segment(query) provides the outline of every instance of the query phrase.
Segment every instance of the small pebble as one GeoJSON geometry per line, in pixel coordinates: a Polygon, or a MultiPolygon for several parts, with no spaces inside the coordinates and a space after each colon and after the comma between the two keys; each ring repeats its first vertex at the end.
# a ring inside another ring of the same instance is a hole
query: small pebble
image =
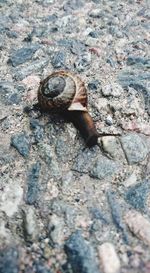
{"type": "Polygon", "coordinates": [[[30,144],[28,136],[27,137],[26,133],[22,132],[24,133],[17,134],[11,137],[11,145],[16,148],[21,155],[26,158],[29,156],[30,148],[30,144]]]}
{"type": "Polygon", "coordinates": [[[111,126],[113,123],[113,117],[112,119],[111,115],[109,115],[106,117],[106,121],[105,121],[107,125],[111,126]]]}
{"type": "Polygon", "coordinates": [[[58,52],[54,53],[54,54],[51,61],[53,67],[56,68],[61,68],[65,66],[65,54],[64,53],[60,51],[61,52],[58,52]]]}
{"type": "Polygon", "coordinates": [[[33,207],[29,207],[29,208],[23,211],[23,226],[25,238],[26,241],[34,242],[33,241],[37,240],[38,236],[38,228],[37,221],[34,208],[33,207]]]}
{"type": "Polygon", "coordinates": [[[111,243],[108,242],[104,243],[98,248],[99,252],[100,261],[100,265],[103,271],[103,273],[118,273],[120,272],[120,268],[121,266],[120,261],[115,249],[114,245],[111,243]]]}
{"type": "Polygon", "coordinates": [[[21,64],[25,63],[25,62],[30,60],[39,47],[40,46],[35,45],[33,46],[28,47],[24,48],[21,48],[17,50],[9,57],[8,62],[10,64],[15,67],[21,64]]]}
{"type": "Polygon", "coordinates": [[[142,214],[136,211],[133,210],[126,213],[125,217],[125,221],[131,231],[134,235],[145,243],[145,244],[150,246],[150,221],[145,218],[142,214]]]}

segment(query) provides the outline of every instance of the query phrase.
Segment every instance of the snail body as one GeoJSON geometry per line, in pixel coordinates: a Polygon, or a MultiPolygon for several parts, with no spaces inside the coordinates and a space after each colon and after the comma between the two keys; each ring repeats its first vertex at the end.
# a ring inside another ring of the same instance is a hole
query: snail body
{"type": "Polygon", "coordinates": [[[78,77],[69,72],[65,71],[59,71],[51,74],[41,82],[38,91],[38,99],[39,105],[43,111],[58,111],[63,113],[73,122],[75,126],[81,133],[84,138],[87,145],[90,146],[97,144],[98,134],[92,119],[88,112],[87,107],[87,91],[85,87],[84,82],[78,77]]]}

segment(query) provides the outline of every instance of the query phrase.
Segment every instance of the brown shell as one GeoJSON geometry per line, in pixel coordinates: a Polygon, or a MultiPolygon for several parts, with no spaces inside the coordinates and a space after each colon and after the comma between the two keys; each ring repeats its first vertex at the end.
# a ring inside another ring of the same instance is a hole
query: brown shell
{"type": "Polygon", "coordinates": [[[84,82],[77,76],[69,72],[65,71],[57,71],[59,72],[54,72],[51,74],[41,82],[38,91],[38,99],[40,107],[44,110],[49,111],[57,109],[61,110],[65,110],[66,109],[70,111],[83,111],[87,112],[87,91],[85,87],[84,82]],[[61,94],[56,97],[52,98],[49,98],[44,95],[42,91],[46,82],[51,78],[57,76],[64,76],[67,83],[66,86],[64,90],[61,94]]]}

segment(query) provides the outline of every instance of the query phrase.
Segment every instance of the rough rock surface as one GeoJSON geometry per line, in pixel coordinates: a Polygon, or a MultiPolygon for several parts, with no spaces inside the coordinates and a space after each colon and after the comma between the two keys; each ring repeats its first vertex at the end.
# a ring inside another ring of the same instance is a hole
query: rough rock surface
{"type": "Polygon", "coordinates": [[[149,225],[150,219],[150,101],[150,77],[149,70],[150,66],[149,45],[149,12],[148,1],[132,0],[123,1],[102,0],[0,0],[0,52],[1,56],[0,77],[0,169],[1,176],[0,187],[0,273],[73,273],[77,271],[86,273],[107,272],[106,260],[99,255],[99,247],[104,245],[104,253],[109,252],[110,243],[118,263],[115,270],[121,273],[150,273],[149,225]],[[100,135],[98,145],[92,148],[87,148],[80,134],[72,124],[56,113],[48,114],[33,106],[37,104],[37,91],[39,83],[51,72],[64,69],[79,74],[88,89],[88,98],[89,110],[100,135]]]}

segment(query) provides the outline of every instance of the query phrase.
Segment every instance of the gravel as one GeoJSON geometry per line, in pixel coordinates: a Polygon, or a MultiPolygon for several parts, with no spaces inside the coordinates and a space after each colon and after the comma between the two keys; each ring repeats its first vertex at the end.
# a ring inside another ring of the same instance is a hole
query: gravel
{"type": "Polygon", "coordinates": [[[150,165],[149,161],[150,127],[149,123],[150,107],[149,69],[150,65],[149,48],[149,13],[146,0],[140,1],[129,0],[125,1],[75,0],[33,0],[29,1],[1,0],[0,30],[1,74],[0,89],[0,166],[1,170],[0,197],[0,272],[4,273],[54,273],[95,272],[108,273],[110,269],[120,273],[149,273],[149,205],[150,201],[149,184],[150,165]],[[92,148],[87,148],[78,130],[60,113],[46,113],[34,106],[37,102],[37,92],[40,82],[52,72],[65,69],[80,76],[86,85],[88,96],[88,110],[93,119],[99,135],[98,144],[92,148]],[[111,255],[115,263],[111,267],[111,255]],[[98,250],[102,246],[102,255],[98,250]]]}

